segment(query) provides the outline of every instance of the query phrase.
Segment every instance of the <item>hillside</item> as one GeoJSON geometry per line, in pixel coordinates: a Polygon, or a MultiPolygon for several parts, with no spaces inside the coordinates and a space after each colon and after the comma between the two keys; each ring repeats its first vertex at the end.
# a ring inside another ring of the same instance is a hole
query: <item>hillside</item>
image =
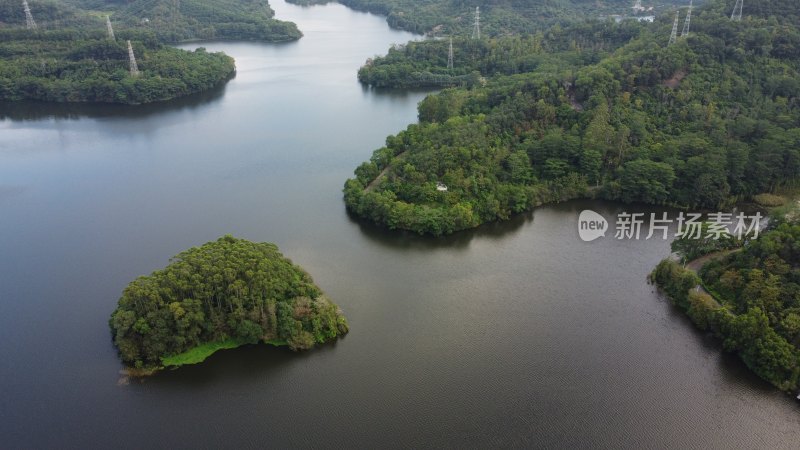
{"type": "MultiPolygon", "coordinates": [[[[683,1],[671,0],[656,3],[643,0],[644,11],[634,11],[631,7],[634,2],[627,0],[608,0],[600,2],[593,0],[482,0],[466,3],[459,0],[430,0],[421,2],[416,0],[339,0],[337,1],[351,8],[386,16],[388,24],[393,27],[421,34],[442,35],[470,36],[474,27],[474,15],[476,6],[480,8],[481,26],[481,35],[495,37],[510,35],[526,35],[556,24],[564,24],[607,16],[617,15],[624,16],[632,15],[645,16],[656,14],[670,8],[674,5],[684,5],[683,1]]],[[[287,0],[292,3],[305,5],[327,3],[331,0],[287,0]]],[[[694,3],[698,5],[703,1],[698,1],[694,3]]]]}
{"type": "MultiPolygon", "coordinates": [[[[346,206],[357,215],[390,228],[440,235],[505,218],[543,203],[590,195],[627,202],[673,205],[684,208],[718,208],[760,193],[797,185],[800,172],[800,36],[796,14],[773,15],[786,1],[763,2],[760,15],[749,9],[741,22],[730,21],[730,2],[714,1],[694,12],[691,34],[668,46],[673,15],[668,14],[641,30],[637,36],[606,56],[600,48],[575,46],[548,63],[535,66],[531,72],[505,76],[506,71],[493,69],[485,86],[449,89],[420,103],[420,122],[393,137],[355,172],[357,177],[345,183],[346,206]],[[597,56],[600,62],[584,64],[597,56]]],[[[608,50],[620,42],[601,34],[594,40],[608,50]]],[[[438,62],[420,62],[441,67],[441,53],[437,53],[438,62]]],[[[547,62],[546,46],[537,57],[547,62]]],[[[484,60],[478,57],[474,66],[480,70],[484,60]]],[[[392,61],[383,70],[392,71],[392,61]]]]}
{"type": "Polygon", "coordinates": [[[368,86],[397,88],[450,86],[475,86],[481,77],[548,71],[553,72],[563,72],[596,63],[637,36],[647,28],[647,24],[631,19],[618,24],[611,21],[591,20],[532,34],[506,37],[475,39],[457,37],[452,40],[453,50],[453,68],[448,68],[449,39],[433,39],[409,42],[403,45],[395,45],[385,56],[370,58],[358,73],[359,80],[368,86]]]}

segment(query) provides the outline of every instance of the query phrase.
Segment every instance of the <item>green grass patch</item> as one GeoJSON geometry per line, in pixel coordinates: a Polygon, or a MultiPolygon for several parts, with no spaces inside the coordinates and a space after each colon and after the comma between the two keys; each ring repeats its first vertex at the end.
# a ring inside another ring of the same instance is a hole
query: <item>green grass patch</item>
{"type": "MultiPolygon", "coordinates": [[[[214,342],[204,344],[182,353],[167,357],[162,357],[162,364],[165,366],[179,366],[200,363],[219,350],[230,349],[239,347],[249,342],[235,339],[229,339],[224,341],[214,342]]],[[[267,344],[275,346],[286,346],[287,342],[282,340],[272,339],[272,340],[263,341],[267,344]]]]}
{"type": "Polygon", "coordinates": [[[766,207],[778,207],[784,205],[787,201],[785,197],[777,195],[766,193],[754,195],[754,201],[760,205],[766,207]]]}
{"type": "Polygon", "coordinates": [[[191,349],[185,352],[171,356],[162,358],[162,363],[166,366],[177,366],[200,363],[217,351],[219,350],[236,348],[246,343],[246,342],[234,339],[229,339],[224,341],[207,343],[191,349]]]}

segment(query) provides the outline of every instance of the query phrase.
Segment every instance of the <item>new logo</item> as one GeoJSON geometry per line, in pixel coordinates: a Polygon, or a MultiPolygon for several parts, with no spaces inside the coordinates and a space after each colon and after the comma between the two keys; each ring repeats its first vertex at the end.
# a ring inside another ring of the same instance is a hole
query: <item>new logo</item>
{"type": "Polygon", "coordinates": [[[608,223],[603,216],[591,210],[584,210],[579,214],[578,227],[579,237],[586,242],[592,241],[600,237],[604,237],[608,229],[608,223]]]}

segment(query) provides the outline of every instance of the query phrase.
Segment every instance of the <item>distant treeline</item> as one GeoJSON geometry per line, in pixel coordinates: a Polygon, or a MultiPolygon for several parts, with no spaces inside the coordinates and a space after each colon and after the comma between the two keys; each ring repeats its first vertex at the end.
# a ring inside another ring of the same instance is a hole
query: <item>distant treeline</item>
{"type": "MultiPolygon", "coordinates": [[[[98,26],[104,29],[104,16],[109,15],[115,28],[152,32],[161,42],[172,43],[189,40],[228,39],[278,42],[299,39],[302,35],[294,23],[273,19],[274,13],[266,0],[134,0],[130,1],[108,0],[28,0],[33,16],[40,28],[50,30],[69,28],[78,28],[82,31],[98,26]]],[[[20,0],[0,0],[0,28],[25,25],[25,17],[20,0]]]]}
{"type": "Polygon", "coordinates": [[[127,27],[137,27],[152,31],[163,42],[178,42],[188,40],[209,40],[213,39],[252,40],[275,42],[296,40],[303,36],[294,23],[273,19],[274,13],[266,0],[181,0],[177,2],[169,0],[136,0],[125,4],[117,10],[113,17],[127,27]]]}
{"type": "MultiPolygon", "coordinates": [[[[601,2],[592,0],[482,0],[467,2],[460,0],[338,0],[337,2],[357,10],[365,11],[386,16],[388,24],[392,27],[420,34],[430,34],[438,36],[452,36],[469,37],[473,32],[475,7],[480,7],[482,36],[499,37],[513,35],[529,35],[557,24],[563,25],[597,18],[603,16],[632,14],[632,0],[608,0],[601,2]]],[[[655,14],[673,6],[683,6],[688,3],[681,0],[669,0],[655,6],[655,10],[640,14],[655,14]]],[[[333,0],[287,0],[291,3],[303,5],[325,4],[333,0]]],[[[695,6],[704,2],[697,0],[695,6]]]]}

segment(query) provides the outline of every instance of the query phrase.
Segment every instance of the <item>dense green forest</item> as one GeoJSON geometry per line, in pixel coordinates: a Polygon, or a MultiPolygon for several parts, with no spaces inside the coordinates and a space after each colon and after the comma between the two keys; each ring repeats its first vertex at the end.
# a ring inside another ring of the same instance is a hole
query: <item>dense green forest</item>
{"type": "MultiPolygon", "coordinates": [[[[134,0],[130,1],[116,0],[29,0],[29,4],[34,18],[41,29],[50,30],[68,28],[84,28],[99,20],[104,20],[106,15],[110,16],[115,29],[130,29],[154,34],[161,42],[170,43],[191,40],[215,39],[256,40],[275,42],[295,40],[303,36],[294,23],[274,19],[274,13],[266,0],[134,0]]],[[[0,26],[25,26],[25,16],[19,0],[1,0],[0,5],[0,26]]]]}
{"type": "MultiPolygon", "coordinates": [[[[555,24],[564,24],[582,20],[614,15],[625,16],[635,14],[642,16],[656,14],[673,5],[681,5],[689,1],[669,0],[657,3],[642,2],[646,8],[653,7],[652,10],[636,12],[631,9],[633,2],[628,0],[608,0],[601,2],[593,0],[483,0],[468,2],[457,0],[338,0],[338,2],[356,10],[366,11],[386,16],[388,24],[393,27],[421,34],[425,33],[436,36],[451,35],[469,37],[473,31],[475,7],[480,7],[481,25],[481,33],[486,36],[527,35],[555,24]]],[[[305,5],[327,3],[331,0],[287,0],[291,3],[305,5]]]]}
{"type": "MultiPolygon", "coordinates": [[[[761,193],[797,186],[800,166],[800,20],[787,0],[768,0],[747,11],[741,22],[730,20],[731,1],[714,0],[694,12],[690,34],[667,46],[673,16],[668,14],[649,25],[625,23],[618,25],[597,22],[561,27],[534,36],[491,39],[461,52],[459,74],[475,70],[485,77],[485,85],[448,89],[424,99],[419,108],[419,122],[387,140],[345,185],[345,203],[353,213],[387,227],[438,235],[476,226],[549,202],[581,196],[691,208],[720,208],[761,193]]],[[[446,47],[442,41],[408,45],[367,70],[365,77],[402,85],[407,73],[446,71],[446,47]]]]}
{"type": "MultiPolygon", "coordinates": [[[[79,26],[94,26],[97,19],[83,10],[63,1],[49,0],[32,0],[28,2],[37,25],[41,28],[61,28],[79,26]]],[[[26,27],[26,20],[21,0],[1,0],[0,5],[0,29],[26,27]]]]}
{"type": "Polygon", "coordinates": [[[167,100],[210,89],[230,78],[236,72],[233,59],[221,53],[209,53],[202,49],[191,52],[168,47],[163,44],[191,39],[253,39],[271,41],[297,40],[301,35],[293,23],[273,20],[273,12],[264,0],[185,0],[177,2],[156,0],[137,0],[130,2],[95,0],[31,0],[29,4],[38,28],[28,31],[21,3],[15,0],[0,0],[0,101],[29,99],[62,102],[100,102],[136,104],[167,100]],[[131,39],[138,66],[138,74],[131,74],[126,41],[131,39]],[[116,40],[107,36],[105,18],[110,16],[116,40]]]}
{"type": "Polygon", "coordinates": [[[259,40],[273,42],[296,40],[303,36],[294,23],[273,19],[274,12],[265,0],[136,0],[131,2],[120,3],[113,16],[116,20],[129,27],[139,27],[153,32],[161,40],[167,42],[176,42],[190,40],[229,39],[240,40],[259,40]]]}
{"type": "Polygon", "coordinates": [[[104,31],[80,32],[76,30],[29,32],[25,30],[0,28],[0,101],[30,99],[61,102],[101,102],[137,104],[166,100],[206,90],[228,79],[235,72],[234,59],[221,53],[208,53],[202,48],[193,52],[176,49],[162,45],[151,36],[120,33],[116,41],[106,38],[104,31]],[[139,70],[138,76],[130,76],[128,54],[124,38],[131,38],[139,70]]]}
{"type": "Polygon", "coordinates": [[[449,39],[412,41],[404,45],[394,45],[384,57],[370,58],[357,74],[362,83],[373,86],[399,88],[434,86],[475,86],[481,77],[548,71],[556,75],[597,63],[646,29],[646,24],[634,20],[621,22],[590,20],[565,27],[557,26],[545,32],[500,38],[481,39],[453,38],[453,68],[448,68],[449,39]]]}
{"type": "Polygon", "coordinates": [[[320,343],[330,341],[349,332],[347,323],[340,309],[325,296],[308,274],[283,256],[273,244],[251,242],[227,236],[186,251],[174,257],[166,268],[136,279],[126,287],[109,322],[115,344],[124,363],[133,368],[157,368],[198,347],[227,348],[241,344],[258,342],[285,343],[294,350],[308,349],[320,343]]]}
{"type": "Polygon", "coordinates": [[[653,280],[666,291],[677,306],[684,310],[699,328],[711,331],[721,339],[726,350],[736,352],[754,372],[780,389],[788,391],[798,389],[800,377],[800,224],[783,222],[772,230],[750,241],[740,250],[705,264],[700,271],[700,276],[671,260],[662,261],[653,273],[653,280]],[[707,292],[695,288],[702,283],[707,292]]]}

